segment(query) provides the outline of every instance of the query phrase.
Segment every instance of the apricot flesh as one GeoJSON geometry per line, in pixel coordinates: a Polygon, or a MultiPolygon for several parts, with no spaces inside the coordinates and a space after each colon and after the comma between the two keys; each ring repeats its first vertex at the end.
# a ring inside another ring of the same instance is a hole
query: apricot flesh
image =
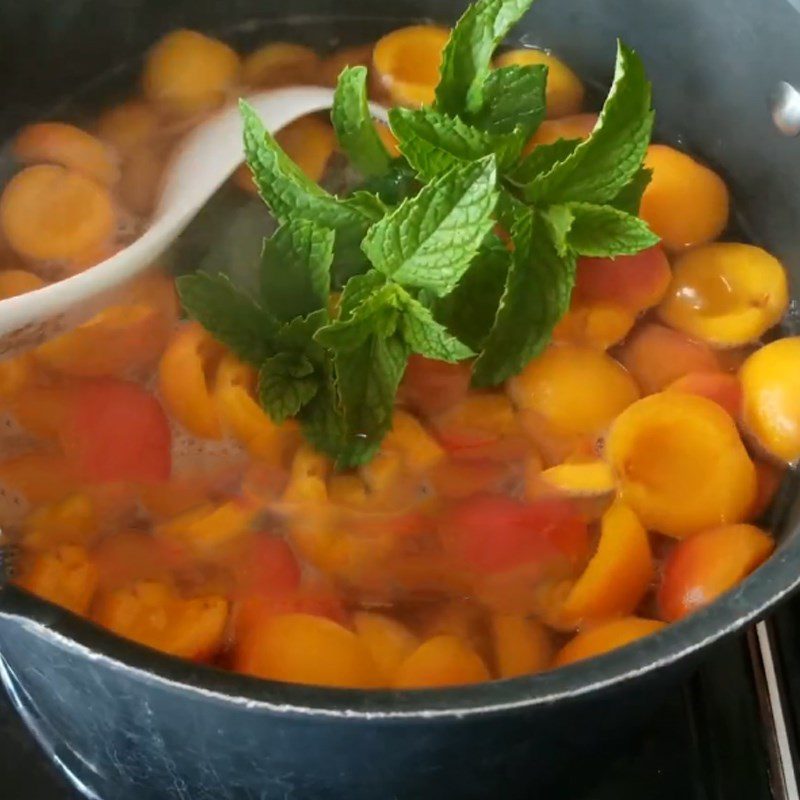
{"type": "Polygon", "coordinates": [[[394,687],[400,689],[423,688],[464,685],[489,680],[490,676],[488,670],[479,655],[458,637],[446,634],[432,637],[424,642],[401,663],[395,675],[394,687]]]}
{"type": "Polygon", "coordinates": [[[628,644],[663,629],[665,623],[655,620],[636,617],[625,617],[589,629],[578,634],[560,650],[556,656],[554,665],[559,667],[603,654],[628,644]]]}

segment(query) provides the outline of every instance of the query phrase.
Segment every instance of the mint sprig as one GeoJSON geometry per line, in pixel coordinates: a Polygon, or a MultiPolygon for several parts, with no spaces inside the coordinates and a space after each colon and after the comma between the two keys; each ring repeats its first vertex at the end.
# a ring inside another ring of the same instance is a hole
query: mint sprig
{"type": "Polygon", "coordinates": [[[248,105],[242,102],[245,152],[259,192],[281,226],[264,244],[257,292],[249,295],[221,275],[194,274],[179,279],[179,294],[187,312],[242,358],[259,367],[258,400],[276,422],[296,417],[306,438],[343,468],[362,464],[375,454],[391,424],[397,390],[411,353],[452,363],[473,358],[473,384],[494,387],[515,374],[547,346],[555,325],[568,308],[579,255],[614,257],[650,247],[658,240],[637,214],[650,174],[642,165],[653,124],[650,87],[638,56],[620,42],[613,85],[594,130],[586,140],[561,140],[521,154],[544,117],[547,69],[539,65],[490,68],[494,50],[533,0],[478,0],[459,20],[444,51],[435,104],[430,108],[390,110],[390,124],[403,157],[390,158],[369,115],[366,68],[346,68],[339,78],[331,117],[340,145],[366,182],[348,197],[336,197],[315,184],[288,158],[248,105]]]}

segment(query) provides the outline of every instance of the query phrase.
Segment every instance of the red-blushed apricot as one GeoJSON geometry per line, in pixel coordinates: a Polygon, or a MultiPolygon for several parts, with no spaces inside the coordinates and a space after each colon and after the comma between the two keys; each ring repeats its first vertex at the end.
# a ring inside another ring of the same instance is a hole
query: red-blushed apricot
{"type": "Polygon", "coordinates": [[[591,301],[584,301],[574,292],[569,310],[559,321],[553,331],[553,341],[560,344],[568,344],[605,350],[624,339],[636,323],[636,313],[618,303],[591,301]]]}
{"type": "Polygon", "coordinates": [[[505,394],[490,392],[471,392],[461,402],[433,418],[432,424],[439,440],[449,452],[461,452],[493,443],[516,432],[516,420],[513,406],[505,394]]]}
{"type": "Polygon", "coordinates": [[[717,238],[727,225],[729,213],[729,193],[724,181],[714,172],[688,155],[665,145],[651,145],[648,150],[644,165],[653,171],[652,178],[643,195],[640,214],[669,250],[676,250],[705,243],[717,238]]]}
{"type": "Polygon", "coordinates": [[[225,350],[197,323],[191,322],[181,326],[173,336],[163,353],[159,365],[159,389],[167,410],[190,432],[203,438],[216,439],[222,437],[216,402],[213,397],[211,386],[212,377],[225,350]]]}
{"type": "Polygon", "coordinates": [[[177,30],[168,34],[155,44],[146,57],[142,79],[144,97],[155,105],[173,114],[185,116],[210,110],[221,104],[238,75],[240,64],[238,55],[225,43],[192,30],[177,30]]]}
{"type": "Polygon", "coordinates": [[[44,122],[27,125],[18,135],[13,144],[13,153],[16,159],[26,164],[57,164],[76,171],[106,186],[114,185],[119,178],[118,159],[111,149],[101,140],[71,124],[56,122],[44,122]]]}
{"type": "Polygon", "coordinates": [[[230,605],[223,597],[214,595],[188,598],[181,597],[169,584],[153,581],[141,581],[130,587],[101,593],[93,609],[92,618],[100,625],[123,637],[172,655],[199,661],[206,660],[215,654],[222,645],[230,605]]]}
{"type": "Polygon", "coordinates": [[[692,372],[682,376],[666,387],[666,391],[678,391],[704,397],[717,403],[735,420],[739,418],[742,400],[742,390],[740,382],[737,376],[722,372],[692,372]]]}
{"type": "Polygon", "coordinates": [[[267,679],[295,683],[353,688],[369,688],[380,684],[380,676],[365,646],[356,634],[344,627],[326,618],[308,614],[292,613],[268,617],[259,627],[242,630],[235,647],[234,660],[236,670],[267,679]]]}
{"type": "Polygon", "coordinates": [[[718,359],[715,354],[707,345],[693,340],[680,332],[656,323],[646,323],[635,330],[631,337],[623,344],[618,354],[619,360],[634,378],[644,394],[651,394],[662,390],[686,374],[715,372],[720,370],[718,359]]]}
{"type": "Polygon", "coordinates": [[[111,240],[116,218],[111,197],[107,189],[85,175],[58,165],[42,164],[25,168],[8,183],[0,199],[0,224],[13,249],[23,257],[42,260],[66,260],[79,257],[111,240]]]}
{"type": "Polygon", "coordinates": [[[704,530],[685,539],[675,546],[668,556],[664,565],[662,581],[658,593],[658,602],[661,618],[669,622],[673,622],[706,605],[739,583],[771,554],[775,545],[774,540],[766,533],[752,525],[738,524],[704,530]]]}
{"type": "Polygon", "coordinates": [[[396,409],[393,415],[391,430],[384,439],[383,448],[396,450],[401,454],[406,467],[413,471],[425,471],[432,468],[446,457],[445,450],[427,430],[416,417],[401,409],[396,409]]]}
{"type": "Polygon", "coordinates": [[[576,74],[559,59],[545,51],[531,48],[513,50],[500,54],[494,61],[496,67],[505,67],[515,65],[523,66],[541,64],[547,67],[546,105],[548,118],[558,118],[576,114],[581,110],[585,94],[583,84],[576,74]]]}
{"type": "Polygon", "coordinates": [[[789,337],[772,342],[754,352],[743,364],[739,374],[743,391],[743,407],[742,418],[745,428],[763,450],[779,460],[793,462],[800,457],[800,355],[800,337],[789,337]]]}
{"type": "Polygon", "coordinates": [[[66,544],[37,554],[26,568],[18,581],[19,585],[40,597],[63,607],[77,614],[86,614],[97,586],[98,578],[97,567],[86,549],[77,545],[66,544]]]}
{"type": "Polygon", "coordinates": [[[556,119],[547,119],[543,121],[525,147],[524,154],[528,154],[537,144],[551,144],[561,139],[567,140],[584,139],[590,135],[597,123],[598,115],[590,113],[583,113],[563,117],[556,119]]]}
{"type": "Polygon", "coordinates": [[[438,82],[443,50],[450,34],[447,29],[431,25],[415,25],[392,31],[377,42],[373,51],[373,63],[380,80],[394,102],[401,105],[415,106],[431,104],[434,99],[434,92],[438,82]]]}
{"type": "Polygon", "coordinates": [[[494,656],[498,677],[509,678],[543,671],[549,667],[552,660],[554,650],[550,635],[540,622],[517,615],[493,614],[491,620],[491,631],[494,656]]]}
{"type": "Polygon", "coordinates": [[[659,308],[659,315],[669,325],[693,337],[721,347],[735,347],[755,341],[780,320],[788,307],[788,291],[786,273],[780,262],[764,250],[756,246],[737,243],[713,243],[692,250],[680,257],[674,265],[672,282],[659,308]]]}
{"type": "Polygon", "coordinates": [[[0,300],[20,295],[43,287],[45,284],[44,280],[34,273],[20,269],[7,269],[0,272],[0,300]]]}
{"type": "Polygon", "coordinates": [[[427,358],[414,354],[409,359],[399,391],[399,399],[413,411],[423,417],[429,417],[440,413],[454,406],[466,397],[470,382],[470,366],[464,362],[452,364],[427,358]]]}
{"type": "Polygon", "coordinates": [[[755,469],[741,440],[734,421],[718,404],[705,398],[679,392],[664,392],[644,398],[627,408],[614,422],[606,440],[605,455],[617,475],[620,495],[647,528],[678,538],[715,525],[740,522],[746,518],[756,493],[755,469]]]}
{"type": "Polygon", "coordinates": [[[786,465],[767,461],[756,460],[755,464],[757,480],[757,490],[755,499],[747,519],[757,520],[768,511],[783,481],[786,471],[786,465]]]}
{"type": "Polygon", "coordinates": [[[390,685],[399,666],[419,645],[419,639],[406,626],[386,615],[372,612],[358,612],[353,617],[353,625],[358,636],[365,646],[381,674],[383,684],[390,685]]]}
{"type": "Polygon", "coordinates": [[[605,497],[613,493],[615,489],[615,481],[613,472],[606,462],[598,460],[578,462],[568,462],[551,467],[541,472],[539,479],[547,489],[570,498],[597,497],[605,497]]]}
{"type": "Polygon", "coordinates": [[[459,638],[447,635],[440,635],[429,639],[422,644],[401,663],[395,674],[394,687],[398,689],[408,689],[465,685],[490,680],[490,674],[480,656],[459,638]]]}
{"type": "Polygon", "coordinates": [[[578,262],[574,292],[583,302],[616,303],[636,314],[658,304],[667,292],[672,275],[669,262],[661,247],[654,246],[635,255],[612,258],[581,258],[578,262]]]}
{"type": "Polygon", "coordinates": [[[595,553],[565,599],[560,612],[563,619],[569,619],[580,625],[590,622],[598,622],[632,613],[643,598],[655,575],[654,564],[647,533],[632,510],[618,500],[602,516],[600,539],[595,553]]]}
{"type": "Polygon", "coordinates": [[[97,533],[98,523],[92,501],[86,494],[76,493],[57,502],[38,507],[26,516],[22,524],[22,540],[26,548],[31,549],[51,548],[63,544],[88,545],[97,533]]]}
{"type": "Polygon", "coordinates": [[[592,435],[601,433],[619,413],[639,397],[639,392],[633,379],[619,363],[604,353],[593,349],[567,345],[553,345],[527,365],[523,372],[508,382],[508,392],[518,408],[537,412],[559,431],[579,435],[592,435]]]}
{"type": "Polygon", "coordinates": [[[320,59],[317,53],[309,47],[293,43],[281,42],[271,42],[254,51],[245,57],[242,65],[241,78],[245,85],[262,88],[268,88],[291,85],[315,83],[320,65],[320,59]]]}
{"type": "Polygon", "coordinates": [[[623,617],[591,628],[578,634],[556,654],[554,665],[559,667],[589,658],[601,655],[659,631],[664,627],[665,623],[655,620],[633,617],[623,617]]]}
{"type": "Polygon", "coordinates": [[[98,138],[114,147],[118,152],[124,156],[142,146],[150,144],[158,135],[160,123],[157,112],[148,104],[139,100],[129,100],[111,107],[103,112],[98,119],[95,130],[98,138]]]}

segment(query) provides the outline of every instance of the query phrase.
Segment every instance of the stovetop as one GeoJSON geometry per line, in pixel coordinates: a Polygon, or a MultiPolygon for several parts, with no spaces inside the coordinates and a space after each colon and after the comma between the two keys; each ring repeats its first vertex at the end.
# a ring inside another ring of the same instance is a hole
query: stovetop
{"type": "MultiPolygon", "coordinates": [[[[589,777],[576,770],[562,785],[559,794],[546,800],[716,800],[798,800],[794,744],[800,718],[800,598],[781,610],[774,618],[713,649],[700,669],[658,710],[647,727],[618,753],[616,757],[589,777]]],[[[5,697],[0,694],[0,796],[5,800],[80,800],[80,796],[67,782],[56,767],[47,760],[16,717],[5,697]]]]}

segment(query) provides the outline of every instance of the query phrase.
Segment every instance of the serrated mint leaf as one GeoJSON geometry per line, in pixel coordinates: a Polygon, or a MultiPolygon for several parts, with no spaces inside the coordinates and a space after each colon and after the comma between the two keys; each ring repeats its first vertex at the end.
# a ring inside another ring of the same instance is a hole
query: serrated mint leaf
{"type": "Polygon", "coordinates": [[[549,228],[553,244],[561,257],[566,256],[571,247],[570,234],[575,217],[570,204],[548,206],[541,213],[542,219],[549,228]]]}
{"type": "Polygon", "coordinates": [[[240,358],[258,366],[274,352],[274,339],[278,330],[278,323],[248,296],[235,287],[226,275],[209,275],[205,273],[197,273],[176,278],[176,286],[181,303],[188,316],[197,321],[213,336],[228,347],[240,358]]]}
{"type": "Polygon", "coordinates": [[[260,290],[262,305],[279,321],[289,321],[299,316],[303,316],[326,306],[330,290],[330,268],[332,263],[335,235],[333,230],[320,227],[309,220],[294,219],[280,227],[275,234],[264,242],[260,271],[260,290]]]}
{"type": "Polygon", "coordinates": [[[511,259],[511,253],[503,242],[493,234],[489,234],[469,268],[451,293],[437,301],[434,310],[434,315],[460,340],[477,352],[482,348],[485,339],[493,324],[506,281],[511,259]]]}
{"type": "Polygon", "coordinates": [[[491,156],[454,168],[430,182],[416,196],[405,201],[394,211],[370,228],[362,244],[363,250],[376,269],[403,285],[428,289],[439,297],[449,293],[466,270],[484,238],[493,225],[492,214],[497,199],[495,159],[491,156]]]}
{"type": "Polygon", "coordinates": [[[590,137],[577,146],[571,155],[526,186],[525,199],[536,204],[551,204],[572,201],[598,203],[610,202],[631,180],[641,167],[652,132],[651,86],[646,77],[642,62],[635,52],[619,42],[614,81],[596,126],[590,137]]]}
{"type": "Polygon", "coordinates": [[[553,327],[567,309],[575,275],[575,260],[573,256],[561,257],[552,243],[550,229],[537,213],[530,211],[526,216],[519,219],[512,231],[514,250],[505,288],[493,326],[473,367],[473,384],[477,386],[493,386],[501,383],[524,368],[528,361],[544,349],[551,337],[553,327]]]}
{"type": "Polygon", "coordinates": [[[340,144],[354,166],[365,175],[383,175],[390,170],[391,158],[377,132],[369,109],[367,95],[367,69],[363,66],[348,67],[339,75],[331,113],[331,119],[340,144]]]}
{"type": "Polygon", "coordinates": [[[483,107],[470,119],[473,124],[492,135],[515,135],[519,141],[520,150],[539,126],[545,115],[545,91],[547,76],[547,68],[543,65],[533,65],[521,66],[516,65],[492,70],[487,77],[483,87],[484,100],[483,107]]]}
{"type": "Polygon", "coordinates": [[[567,245],[579,255],[598,257],[610,257],[635,254],[658,243],[659,239],[642,219],[609,206],[601,206],[584,203],[570,203],[563,206],[553,206],[548,209],[549,216],[560,209],[562,213],[571,216],[571,222],[566,235],[567,245]]]}
{"type": "Polygon", "coordinates": [[[551,171],[557,164],[566,160],[583,141],[579,139],[560,139],[553,143],[536,145],[533,149],[513,170],[509,177],[513,183],[523,188],[523,197],[526,191],[525,187],[533,181],[551,171]]]}
{"type": "Polygon", "coordinates": [[[491,137],[469,125],[459,118],[436,111],[430,108],[410,109],[397,107],[389,111],[390,126],[398,141],[398,147],[414,169],[427,180],[433,179],[455,166],[482,158],[492,152],[491,137]]]}
{"type": "Polygon", "coordinates": [[[450,333],[444,325],[434,319],[430,309],[404,292],[403,307],[399,325],[400,333],[412,352],[433,359],[453,363],[466,359],[475,354],[472,350],[450,333]]]}
{"type": "Polygon", "coordinates": [[[346,320],[350,318],[355,310],[368,298],[373,295],[387,283],[387,278],[381,272],[371,271],[361,275],[355,276],[348,281],[342,293],[339,304],[339,320],[346,320]]]}
{"type": "Polygon", "coordinates": [[[275,424],[280,424],[297,414],[316,394],[319,388],[319,379],[315,373],[314,367],[308,359],[301,355],[290,353],[279,353],[265,361],[259,372],[258,383],[258,396],[261,404],[275,424]]]}
{"type": "Polygon", "coordinates": [[[638,215],[640,210],[643,195],[652,178],[652,170],[642,167],[638,171],[627,185],[623,187],[620,191],[609,204],[621,210],[631,214],[638,215]]]}
{"type": "Polygon", "coordinates": [[[483,86],[490,69],[492,55],[497,46],[532,4],[533,0],[478,0],[469,7],[458,21],[444,50],[440,73],[441,77],[436,90],[436,109],[451,115],[464,115],[478,112],[483,105],[483,86]]]}

